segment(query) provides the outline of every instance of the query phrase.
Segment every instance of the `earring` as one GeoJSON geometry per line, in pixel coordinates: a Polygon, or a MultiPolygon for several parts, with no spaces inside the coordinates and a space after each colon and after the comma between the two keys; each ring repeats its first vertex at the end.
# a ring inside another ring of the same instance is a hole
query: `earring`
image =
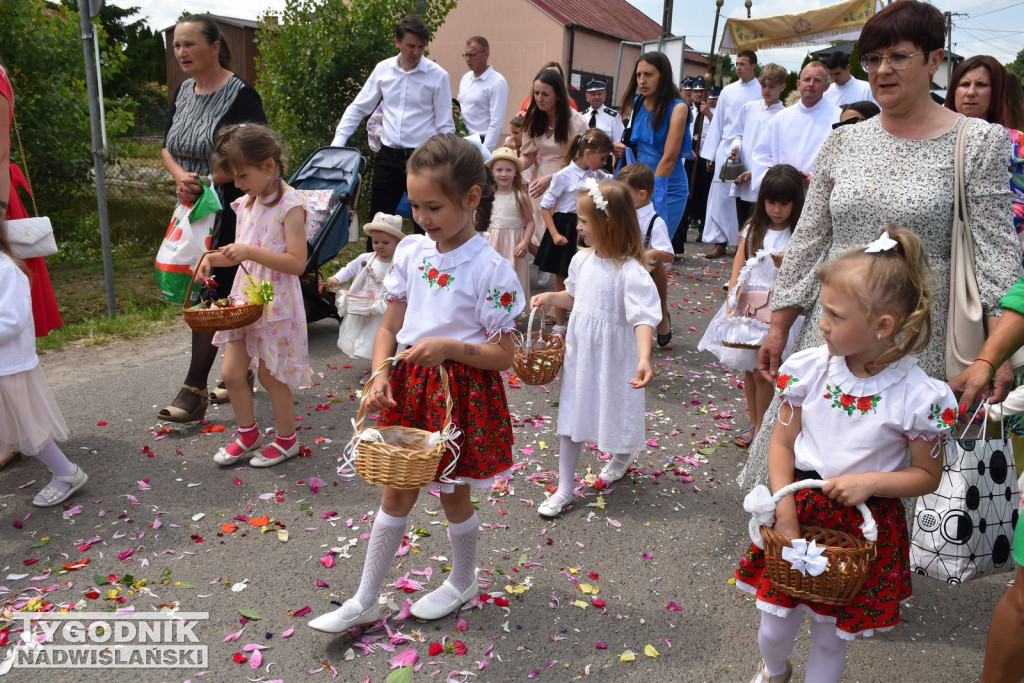
{"type": "Polygon", "coordinates": [[[882,338],[882,334],[880,333],[876,333],[876,340],[880,341],[882,338]]]}

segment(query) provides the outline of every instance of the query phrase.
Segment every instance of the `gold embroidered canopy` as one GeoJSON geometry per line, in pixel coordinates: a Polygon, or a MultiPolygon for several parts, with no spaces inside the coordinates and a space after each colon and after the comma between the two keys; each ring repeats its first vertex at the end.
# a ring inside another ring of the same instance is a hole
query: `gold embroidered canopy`
{"type": "Polygon", "coordinates": [[[726,22],[720,47],[722,51],[734,53],[743,49],[757,49],[818,44],[829,40],[854,39],[858,36],[861,28],[875,13],[878,0],[847,0],[840,3],[796,13],[749,19],[730,18],[726,22]]]}

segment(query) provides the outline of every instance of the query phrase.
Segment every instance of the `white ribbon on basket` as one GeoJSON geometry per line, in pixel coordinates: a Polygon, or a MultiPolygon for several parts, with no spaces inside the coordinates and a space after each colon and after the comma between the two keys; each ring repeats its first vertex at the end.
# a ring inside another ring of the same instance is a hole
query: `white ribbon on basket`
{"type": "Polygon", "coordinates": [[[776,505],[768,488],[764,485],[759,485],[750,491],[746,496],[743,504],[744,510],[752,514],[748,527],[749,535],[753,544],[762,549],[764,545],[760,528],[764,525],[771,526],[774,520],[774,512],[776,505]]]}
{"type": "Polygon", "coordinates": [[[783,547],[781,554],[782,559],[791,563],[793,569],[804,575],[818,576],[828,568],[828,558],[823,556],[826,547],[817,545],[813,539],[809,544],[805,539],[792,539],[792,547],[783,547]]]}

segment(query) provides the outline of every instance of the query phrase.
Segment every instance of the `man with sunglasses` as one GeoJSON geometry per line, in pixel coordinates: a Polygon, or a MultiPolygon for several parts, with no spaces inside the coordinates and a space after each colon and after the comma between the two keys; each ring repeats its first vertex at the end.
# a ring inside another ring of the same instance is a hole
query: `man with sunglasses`
{"type": "Polygon", "coordinates": [[[462,56],[470,70],[461,79],[457,98],[460,102],[463,119],[470,133],[480,134],[484,145],[489,151],[493,151],[500,141],[509,91],[506,79],[489,64],[489,44],[485,37],[473,36],[467,40],[462,56]]]}
{"type": "Polygon", "coordinates": [[[829,87],[828,72],[824,64],[818,61],[813,61],[804,66],[797,84],[800,95],[800,101],[778,113],[771,121],[755,145],[751,167],[752,176],[751,187],[755,193],[759,190],[762,178],[770,167],[780,164],[791,164],[804,175],[805,187],[809,182],[819,148],[832,129],[832,124],[838,121],[841,113],[839,108],[824,99],[824,95],[829,87]]]}

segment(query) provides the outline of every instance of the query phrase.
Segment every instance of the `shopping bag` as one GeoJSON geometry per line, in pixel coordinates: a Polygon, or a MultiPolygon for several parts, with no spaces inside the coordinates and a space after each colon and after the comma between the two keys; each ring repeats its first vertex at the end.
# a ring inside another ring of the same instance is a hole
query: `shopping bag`
{"type": "MultiPolygon", "coordinates": [[[[166,301],[183,304],[199,258],[209,249],[217,213],[222,208],[215,190],[203,182],[203,192],[193,205],[182,202],[175,208],[155,260],[155,277],[166,301]]],[[[198,298],[198,291],[193,295],[198,298]]]]}
{"type": "Polygon", "coordinates": [[[955,455],[944,467],[939,486],[935,492],[918,497],[910,552],[911,568],[917,573],[955,584],[978,577],[1012,570],[1014,566],[1011,556],[1012,541],[1019,514],[1020,488],[1015,468],[1012,442],[1007,438],[981,439],[955,441],[955,455]]]}

